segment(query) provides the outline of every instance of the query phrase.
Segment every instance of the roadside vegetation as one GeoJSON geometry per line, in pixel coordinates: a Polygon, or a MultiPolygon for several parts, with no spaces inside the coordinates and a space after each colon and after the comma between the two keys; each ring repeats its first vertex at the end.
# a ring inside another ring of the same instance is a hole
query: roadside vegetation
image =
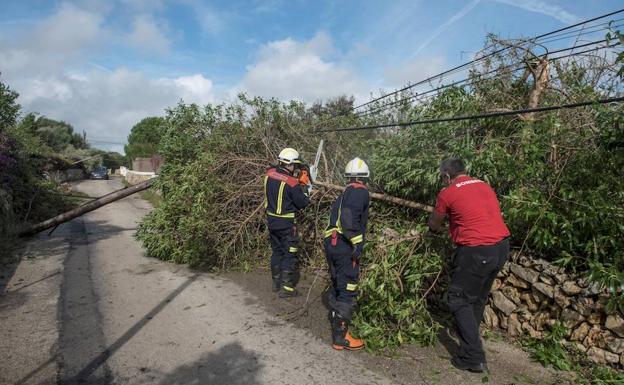
{"type": "Polygon", "coordinates": [[[126,161],[120,154],[107,152],[91,148],[86,139],[85,134],[76,132],[71,125],[32,113],[21,116],[21,108],[17,101],[18,93],[0,81],[0,245],[0,261],[11,258],[13,249],[17,243],[16,235],[24,225],[47,219],[76,205],[82,200],[78,197],[67,195],[67,188],[53,180],[50,174],[58,170],[63,170],[74,167],[78,160],[90,159],[79,164],[86,172],[96,165],[102,164],[112,169],[126,161]]]}

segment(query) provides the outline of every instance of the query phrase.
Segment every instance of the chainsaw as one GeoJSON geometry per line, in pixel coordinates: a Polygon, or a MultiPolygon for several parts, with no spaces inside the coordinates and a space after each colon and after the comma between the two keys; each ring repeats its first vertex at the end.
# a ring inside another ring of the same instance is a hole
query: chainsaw
{"type": "Polygon", "coordinates": [[[318,168],[324,142],[321,138],[316,154],[315,159],[313,164],[309,167],[305,165],[302,167],[298,178],[301,185],[306,187],[309,195],[312,190],[312,185],[316,179],[318,172],[318,168]]]}

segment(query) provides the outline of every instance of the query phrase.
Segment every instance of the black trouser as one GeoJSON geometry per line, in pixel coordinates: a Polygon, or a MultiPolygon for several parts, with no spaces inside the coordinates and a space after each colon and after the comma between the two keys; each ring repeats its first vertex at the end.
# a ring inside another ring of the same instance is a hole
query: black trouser
{"type": "Polygon", "coordinates": [[[352,246],[338,233],[333,242],[331,237],[325,238],[324,243],[325,251],[332,282],[332,286],[330,289],[328,301],[331,309],[335,311],[345,320],[350,321],[356,304],[356,299],[358,294],[357,287],[359,275],[359,262],[352,257],[353,253],[352,246]]]}
{"type": "Polygon", "coordinates": [[[276,270],[282,272],[289,272],[288,278],[294,282],[288,282],[289,284],[296,285],[298,268],[298,255],[299,239],[294,221],[280,218],[276,219],[269,217],[268,221],[271,246],[272,250],[271,263],[272,270],[276,270]]]}
{"type": "Polygon", "coordinates": [[[460,246],[455,250],[451,264],[451,280],[448,292],[448,303],[450,311],[455,315],[460,341],[459,359],[468,364],[477,364],[486,362],[479,331],[479,326],[482,320],[485,306],[494,280],[508,258],[509,252],[509,240],[506,238],[494,245],[480,246],[460,246]]]}

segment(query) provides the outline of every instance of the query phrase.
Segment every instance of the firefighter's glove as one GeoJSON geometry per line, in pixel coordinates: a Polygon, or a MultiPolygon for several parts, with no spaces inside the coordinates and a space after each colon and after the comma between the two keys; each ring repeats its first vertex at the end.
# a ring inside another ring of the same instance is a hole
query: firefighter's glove
{"type": "Polygon", "coordinates": [[[298,180],[300,185],[304,186],[308,186],[312,184],[311,183],[308,170],[304,169],[302,169],[299,174],[298,180]]]}
{"type": "Polygon", "coordinates": [[[359,261],[361,255],[363,251],[364,243],[365,242],[361,242],[354,245],[353,248],[352,258],[359,261]]]}

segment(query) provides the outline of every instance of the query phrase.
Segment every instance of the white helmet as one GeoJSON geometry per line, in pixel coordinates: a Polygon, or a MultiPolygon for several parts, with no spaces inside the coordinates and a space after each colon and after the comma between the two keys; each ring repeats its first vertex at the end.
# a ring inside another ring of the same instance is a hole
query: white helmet
{"type": "Polygon", "coordinates": [[[369,168],[367,164],[363,160],[357,157],[348,162],[345,168],[345,177],[352,178],[357,177],[368,178],[370,174],[369,168]]]}
{"type": "Polygon", "coordinates": [[[301,163],[301,161],[299,158],[299,152],[292,148],[285,148],[279,153],[278,158],[279,162],[286,164],[290,164],[301,163]]]}

